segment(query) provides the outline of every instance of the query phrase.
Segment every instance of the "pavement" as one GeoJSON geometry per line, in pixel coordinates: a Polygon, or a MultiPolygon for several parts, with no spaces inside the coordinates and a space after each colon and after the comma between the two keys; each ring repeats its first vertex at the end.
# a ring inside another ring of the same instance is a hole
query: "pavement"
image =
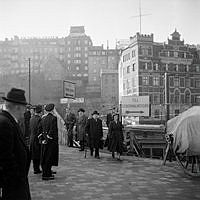
{"type": "Polygon", "coordinates": [[[41,175],[34,175],[31,167],[29,178],[32,200],[50,200],[52,199],[59,200],[121,200],[193,200],[200,199],[200,179],[186,176],[182,170],[175,161],[171,163],[167,162],[165,167],[161,165],[162,161],[160,160],[145,158],[140,158],[133,156],[122,156],[123,161],[114,160],[109,153],[100,153],[101,159],[98,159],[91,157],[88,151],[86,159],[84,156],[84,152],[80,152],[75,148],[71,148],[64,146],[60,146],[60,155],[59,166],[54,168],[57,172],[55,180],[47,181],[41,181],[41,175]]]}

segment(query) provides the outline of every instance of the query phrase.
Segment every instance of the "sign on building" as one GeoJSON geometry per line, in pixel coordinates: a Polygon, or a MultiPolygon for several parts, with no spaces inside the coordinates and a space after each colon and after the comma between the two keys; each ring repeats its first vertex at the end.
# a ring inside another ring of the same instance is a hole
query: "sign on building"
{"type": "Polygon", "coordinates": [[[61,98],[60,101],[61,104],[74,103],[84,103],[84,98],[77,98],[73,99],[65,98],[61,98]]]}
{"type": "Polygon", "coordinates": [[[122,104],[122,115],[125,116],[149,116],[149,96],[122,96],[121,102],[122,104]]]}
{"type": "Polygon", "coordinates": [[[75,99],[75,83],[68,81],[63,81],[63,97],[66,98],[70,98],[75,99]]]}

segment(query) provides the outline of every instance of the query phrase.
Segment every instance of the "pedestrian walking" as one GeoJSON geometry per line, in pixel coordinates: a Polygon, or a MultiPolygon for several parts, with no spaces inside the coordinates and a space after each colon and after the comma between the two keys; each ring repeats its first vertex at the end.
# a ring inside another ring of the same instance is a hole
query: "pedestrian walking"
{"type": "Polygon", "coordinates": [[[41,124],[41,131],[43,139],[41,150],[41,155],[42,175],[42,179],[45,180],[50,180],[54,179],[54,176],[52,170],[52,166],[58,166],[58,154],[59,150],[58,145],[58,133],[57,118],[58,117],[54,116],[53,112],[55,105],[53,104],[47,104],[45,107],[46,115],[42,117],[41,124]]]}
{"type": "Polygon", "coordinates": [[[78,151],[84,151],[85,135],[85,129],[87,121],[87,118],[84,113],[85,113],[85,110],[82,108],[81,107],[78,111],[78,116],[76,124],[77,137],[80,143],[80,150],[78,151]]]}
{"type": "Polygon", "coordinates": [[[42,107],[41,105],[37,105],[35,108],[35,114],[33,115],[32,116],[30,120],[30,130],[31,134],[30,139],[30,145],[31,157],[33,161],[33,166],[34,174],[38,174],[42,172],[40,168],[40,164],[41,148],[41,144],[39,142],[39,137],[38,137],[41,133],[40,127],[42,112],[42,107]]]}
{"type": "Polygon", "coordinates": [[[106,119],[106,124],[109,129],[109,125],[112,120],[113,122],[113,116],[116,112],[115,109],[117,108],[113,107],[111,110],[111,112],[107,114],[106,119]]]}
{"type": "Polygon", "coordinates": [[[67,143],[69,147],[73,147],[73,128],[76,122],[76,117],[74,113],[72,113],[70,108],[66,108],[66,114],[64,118],[66,129],[67,129],[68,139],[67,143]]]}
{"type": "Polygon", "coordinates": [[[22,137],[22,133],[18,123],[18,120],[23,117],[27,104],[25,96],[25,91],[17,88],[13,88],[8,92],[7,97],[2,97],[5,101],[6,109],[0,112],[0,165],[1,173],[0,178],[1,176],[0,182],[2,189],[2,199],[7,200],[31,200],[28,178],[28,174],[30,165],[30,154],[29,150],[25,144],[24,140],[22,137]]]}
{"type": "Polygon", "coordinates": [[[123,151],[123,139],[124,141],[123,132],[123,127],[120,121],[119,120],[119,113],[118,115],[117,113],[113,115],[113,119],[115,120],[111,121],[111,122],[109,126],[108,135],[109,140],[108,149],[111,153],[112,151],[112,157],[115,158],[115,152],[117,152],[118,156],[118,160],[120,160],[120,156],[122,155],[123,151]]]}
{"type": "Polygon", "coordinates": [[[95,110],[92,114],[92,118],[91,118],[87,120],[86,128],[86,132],[88,136],[89,145],[90,149],[91,156],[93,156],[94,148],[95,150],[95,158],[100,158],[99,154],[99,150],[103,136],[102,120],[97,117],[99,117],[99,113],[96,111],[95,110]]]}

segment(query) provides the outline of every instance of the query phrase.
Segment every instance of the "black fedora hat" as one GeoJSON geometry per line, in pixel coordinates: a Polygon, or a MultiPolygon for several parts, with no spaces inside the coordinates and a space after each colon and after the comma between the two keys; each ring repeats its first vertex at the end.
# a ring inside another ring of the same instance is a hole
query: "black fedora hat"
{"type": "Polygon", "coordinates": [[[16,88],[12,88],[7,94],[7,97],[2,97],[3,100],[11,102],[18,104],[27,105],[28,103],[26,101],[25,95],[25,91],[21,89],[16,88]]]}
{"type": "Polygon", "coordinates": [[[79,112],[83,112],[84,114],[85,110],[82,108],[81,108],[77,111],[79,112]]]}
{"type": "Polygon", "coordinates": [[[51,104],[47,104],[45,107],[45,109],[47,112],[51,112],[54,108],[56,106],[52,103],[49,103],[51,104]]]}
{"type": "Polygon", "coordinates": [[[95,115],[99,115],[98,111],[95,110],[92,114],[92,115],[97,114],[95,115]]]}

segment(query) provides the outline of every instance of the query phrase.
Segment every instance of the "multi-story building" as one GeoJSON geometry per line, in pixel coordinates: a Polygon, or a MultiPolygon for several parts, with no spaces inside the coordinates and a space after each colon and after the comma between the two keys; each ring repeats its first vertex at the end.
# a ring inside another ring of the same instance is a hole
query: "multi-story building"
{"type": "Polygon", "coordinates": [[[164,99],[165,93],[164,78],[164,74],[167,73],[169,80],[169,89],[170,117],[172,117],[183,111],[192,105],[197,104],[200,96],[200,58],[196,46],[184,44],[184,41],[180,39],[180,34],[176,31],[170,35],[173,37],[166,43],[160,43],[154,42],[153,35],[143,35],[138,33],[133,37],[131,37],[129,46],[122,51],[119,66],[119,97],[129,95],[146,96],[146,95],[150,97],[150,115],[155,118],[162,119],[165,112],[164,107],[165,103],[164,99]]]}
{"type": "Polygon", "coordinates": [[[71,26],[70,31],[69,35],[65,38],[65,65],[67,78],[77,83],[77,87],[80,87],[83,92],[83,90],[82,86],[85,86],[88,82],[88,50],[91,45],[92,47],[92,41],[90,37],[85,34],[85,31],[84,26],[71,26]]]}
{"type": "Polygon", "coordinates": [[[118,70],[116,69],[102,69],[100,73],[101,79],[101,97],[104,103],[105,104],[109,105],[109,107],[117,106],[118,104],[119,87],[118,86],[118,70]]]}

